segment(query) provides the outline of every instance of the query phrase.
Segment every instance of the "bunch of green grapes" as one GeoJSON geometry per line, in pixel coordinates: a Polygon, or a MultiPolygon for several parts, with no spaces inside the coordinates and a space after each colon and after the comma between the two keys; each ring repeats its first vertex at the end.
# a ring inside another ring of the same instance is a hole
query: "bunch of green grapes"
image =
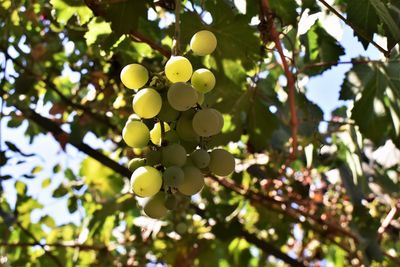
{"type": "MultiPolygon", "coordinates": [[[[131,178],[131,190],[136,196],[146,198],[143,207],[144,212],[147,216],[158,219],[166,215],[169,210],[174,210],[182,199],[188,198],[200,192],[204,186],[204,176],[211,173],[220,176],[230,175],[235,170],[235,158],[227,151],[220,148],[211,148],[208,144],[210,139],[221,132],[224,124],[223,115],[217,110],[207,106],[204,102],[204,95],[214,89],[216,82],[214,74],[209,69],[201,68],[194,71],[191,63],[185,56],[172,56],[165,64],[164,72],[156,75],[151,79],[148,70],[140,64],[132,64],[125,66],[121,72],[121,81],[126,87],[135,91],[132,104],[134,114],[130,116],[122,132],[123,139],[128,146],[145,151],[141,156],[131,159],[128,165],[129,169],[133,172],[131,178]]],[[[190,46],[193,55],[204,56],[213,52],[217,44],[217,40],[212,32],[204,30],[196,33],[191,39],[190,46]]]]}

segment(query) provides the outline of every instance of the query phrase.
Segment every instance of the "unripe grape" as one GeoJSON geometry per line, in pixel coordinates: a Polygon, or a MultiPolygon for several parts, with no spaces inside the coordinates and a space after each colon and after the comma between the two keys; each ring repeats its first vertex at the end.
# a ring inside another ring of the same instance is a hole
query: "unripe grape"
{"type": "Polygon", "coordinates": [[[168,194],[165,199],[165,203],[164,203],[166,208],[169,210],[174,210],[177,206],[177,201],[178,203],[176,196],[172,194],[168,194]]]}
{"type": "Polygon", "coordinates": [[[164,185],[168,186],[175,187],[179,185],[183,182],[184,178],[184,173],[182,169],[180,167],[176,166],[171,166],[167,168],[166,168],[163,174],[164,185]]]}
{"type": "Polygon", "coordinates": [[[191,165],[186,165],[181,169],[183,169],[184,175],[184,180],[182,184],[181,184],[177,187],[179,191],[183,194],[187,196],[190,196],[195,194],[201,191],[204,186],[204,179],[203,175],[200,170],[196,167],[191,165]]]}
{"type": "Polygon", "coordinates": [[[177,122],[176,129],[177,134],[178,134],[181,139],[190,142],[196,142],[198,143],[200,139],[198,134],[194,131],[192,124],[192,120],[194,113],[192,112],[187,113],[189,114],[182,114],[182,115],[177,122]]]}
{"type": "Polygon", "coordinates": [[[146,89],[142,89],[134,96],[132,106],[133,104],[133,109],[136,114],[142,118],[146,118],[146,119],[155,117],[160,111],[161,109],[162,103],[162,99],[160,95],[156,90],[149,88],[144,88],[146,89]]]}
{"type": "Polygon", "coordinates": [[[178,118],[179,114],[179,111],[173,108],[169,103],[167,99],[163,99],[161,110],[157,116],[160,120],[166,122],[170,122],[174,121],[178,118]]]}
{"type": "Polygon", "coordinates": [[[191,83],[194,88],[198,91],[202,93],[206,93],[212,90],[215,86],[216,81],[215,78],[214,74],[209,70],[204,68],[200,69],[199,69],[194,72],[191,78],[191,83]]]}
{"type": "Polygon", "coordinates": [[[226,176],[231,174],[235,169],[235,160],[232,154],[231,154],[227,151],[223,149],[214,149],[210,154],[210,162],[208,167],[211,172],[218,176],[226,176]]]}
{"type": "Polygon", "coordinates": [[[177,144],[171,144],[162,148],[162,163],[165,167],[174,166],[182,166],[185,164],[186,160],[186,151],[181,145],[177,144]]]}
{"type": "Polygon", "coordinates": [[[145,159],[141,158],[134,158],[130,160],[128,164],[128,169],[133,172],[134,171],[138,168],[145,165],[145,159]]]}
{"type": "Polygon", "coordinates": [[[156,194],[161,189],[162,183],[162,175],[158,170],[153,167],[149,166],[142,166],[134,171],[131,177],[131,189],[137,196],[142,197],[150,197],[156,194]]]}
{"type": "Polygon", "coordinates": [[[185,111],[189,109],[195,105],[198,99],[198,97],[196,91],[190,84],[184,83],[178,82],[180,83],[175,83],[171,85],[167,93],[167,97],[168,101],[173,108],[179,111],[185,111]]]}
{"type": "Polygon", "coordinates": [[[159,219],[163,217],[167,214],[167,209],[165,206],[165,193],[160,191],[155,195],[145,200],[143,208],[144,213],[149,217],[155,219],[159,219]]]}
{"type": "Polygon", "coordinates": [[[222,129],[224,125],[224,120],[223,116],[217,109],[211,108],[209,109],[214,112],[214,113],[217,117],[218,119],[218,123],[217,132],[213,134],[218,134],[222,129]]]}
{"type": "Polygon", "coordinates": [[[200,169],[202,169],[206,168],[209,164],[210,160],[210,156],[208,152],[206,150],[202,149],[197,149],[190,154],[190,158],[194,165],[200,169]]]}
{"type": "MultiPolygon", "coordinates": [[[[154,126],[152,130],[150,132],[150,140],[151,140],[153,144],[160,146],[161,146],[162,138],[161,123],[159,122],[157,122],[154,126]]],[[[163,121],[164,127],[164,132],[166,132],[170,130],[170,128],[168,124],[164,122],[163,121]]]]}
{"type": "Polygon", "coordinates": [[[164,140],[168,143],[178,143],[179,141],[179,137],[175,130],[171,130],[167,132],[166,131],[164,138],[164,140]]]}
{"type": "Polygon", "coordinates": [[[202,30],[194,34],[190,42],[190,47],[191,49],[195,55],[204,56],[212,53],[215,49],[217,45],[217,40],[215,36],[212,32],[206,30],[202,30]]]}
{"type": "Polygon", "coordinates": [[[213,135],[217,133],[218,133],[219,128],[219,119],[215,113],[215,112],[208,108],[200,110],[194,115],[192,122],[192,126],[194,130],[199,136],[206,137],[213,135]]]}
{"type": "Polygon", "coordinates": [[[192,74],[193,69],[191,64],[189,60],[186,58],[182,56],[172,56],[167,62],[165,68],[165,74],[168,79],[169,80],[173,83],[180,82],[187,82],[190,78],[192,74]]]}
{"type": "Polygon", "coordinates": [[[122,132],[122,135],[124,140],[128,146],[135,148],[141,148],[147,145],[149,141],[150,137],[149,129],[148,128],[143,122],[139,121],[129,121],[125,126],[122,132]]]}
{"type": "Polygon", "coordinates": [[[122,82],[127,88],[137,90],[142,87],[146,84],[149,78],[148,72],[146,68],[139,64],[130,64],[125,66],[122,70],[120,74],[120,78],[122,82]]]}

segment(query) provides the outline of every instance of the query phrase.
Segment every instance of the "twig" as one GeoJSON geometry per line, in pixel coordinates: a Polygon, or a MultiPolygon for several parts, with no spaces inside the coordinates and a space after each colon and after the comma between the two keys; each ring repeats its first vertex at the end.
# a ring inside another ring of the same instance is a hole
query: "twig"
{"type": "Polygon", "coordinates": [[[346,64],[359,65],[372,63],[373,64],[393,63],[400,62],[400,60],[382,61],[384,60],[353,60],[349,61],[337,61],[323,62],[319,62],[306,65],[299,69],[296,74],[303,73],[305,70],[317,67],[321,67],[337,65],[342,65],[346,64]]]}
{"type": "Polygon", "coordinates": [[[175,56],[179,55],[180,51],[180,18],[181,4],[181,0],[175,0],[175,27],[174,38],[172,46],[172,55],[175,56]]]}
{"type": "Polygon", "coordinates": [[[59,258],[52,254],[47,247],[39,242],[36,238],[29,230],[22,226],[22,225],[19,221],[15,220],[15,222],[20,229],[27,235],[34,240],[35,243],[41,247],[50,258],[54,261],[57,266],[62,267],[64,266],[59,258]]]}
{"type": "Polygon", "coordinates": [[[150,47],[159,52],[164,56],[168,58],[171,56],[171,52],[159,44],[155,42],[141,33],[140,33],[136,31],[132,31],[130,34],[130,35],[136,42],[140,42],[148,44],[150,47]]]}
{"type": "Polygon", "coordinates": [[[287,87],[291,117],[290,119],[291,133],[291,137],[292,141],[291,146],[290,157],[289,155],[290,160],[294,160],[296,158],[297,150],[297,139],[298,121],[296,109],[295,92],[295,77],[291,71],[288,63],[284,54],[282,45],[280,40],[278,31],[277,31],[273,22],[274,16],[270,9],[268,0],[261,0],[261,11],[262,17],[259,19],[267,22],[269,33],[270,31],[270,36],[276,47],[282,62],[282,66],[284,70],[287,80],[287,87]]]}
{"type": "Polygon", "coordinates": [[[339,18],[343,21],[349,26],[361,37],[372,44],[373,45],[380,51],[386,56],[384,57],[389,57],[390,55],[390,51],[388,51],[382,47],[374,41],[368,37],[366,35],[362,30],[358,28],[342,15],[334,8],[330,5],[324,0],[319,0],[325,7],[333,13],[339,18]]]}

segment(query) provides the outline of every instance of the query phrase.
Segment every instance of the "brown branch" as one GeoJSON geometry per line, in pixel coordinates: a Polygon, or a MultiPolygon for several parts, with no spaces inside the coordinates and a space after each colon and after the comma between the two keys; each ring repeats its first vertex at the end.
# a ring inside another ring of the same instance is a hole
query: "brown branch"
{"type": "Polygon", "coordinates": [[[25,107],[21,107],[16,104],[15,107],[21,111],[25,117],[29,119],[34,122],[47,131],[52,133],[56,138],[64,137],[65,140],[79,150],[85,153],[101,163],[106,166],[125,177],[130,177],[131,173],[128,168],[125,167],[114,161],[100,152],[92,148],[83,142],[79,142],[72,138],[64,131],[61,128],[57,123],[48,118],[42,116],[34,111],[30,109],[25,107]]]}
{"type": "Polygon", "coordinates": [[[175,56],[179,55],[180,51],[180,18],[181,4],[181,0],[175,0],[175,25],[174,38],[172,48],[172,54],[175,56]]]}
{"type": "Polygon", "coordinates": [[[319,0],[327,9],[333,13],[344,22],[349,26],[361,37],[372,44],[374,46],[386,56],[384,57],[390,57],[390,51],[388,51],[372,40],[366,35],[364,31],[358,28],[347,19],[334,8],[330,5],[324,0],[319,0]]]}
{"type": "MultiPolygon", "coordinates": [[[[251,190],[246,190],[242,188],[238,185],[224,178],[220,178],[215,176],[209,175],[208,177],[217,182],[224,187],[248,199],[254,203],[263,205],[267,206],[273,210],[280,213],[287,215],[299,221],[300,221],[299,216],[303,216],[311,221],[315,224],[311,224],[313,230],[319,231],[322,236],[326,237],[336,233],[340,234],[353,239],[358,242],[357,236],[351,232],[333,223],[325,221],[318,217],[314,215],[312,215],[301,209],[293,209],[290,205],[294,201],[288,202],[272,197],[255,192],[251,190]]],[[[339,245],[344,248],[342,244],[337,243],[335,244],[339,245]]],[[[351,250],[346,249],[350,254],[351,250]]]]}
{"type": "Polygon", "coordinates": [[[157,51],[164,56],[168,58],[171,56],[171,52],[170,51],[159,44],[155,42],[141,33],[140,33],[136,31],[132,31],[130,34],[134,41],[139,42],[145,43],[151,47],[153,49],[157,51]]]}
{"type": "MultiPolygon", "coordinates": [[[[298,125],[298,121],[296,109],[295,90],[295,77],[291,71],[288,63],[284,54],[282,45],[280,40],[279,33],[276,29],[274,23],[274,16],[270,8],[268,0],[261,0],[261,13],[260,20],[265,23],[263,25],[268,25],[268,29],[270,36],[276,47],[282,62],[282,66],[286,76],[287,80],[287,88],[289,101],[289,105],[291,116],[290,120],[291,132],[291,139],[292,139],[290,155],[290,160],[294,160],[297,156],[297,146],[298,142],[297,137],[298,125]]],[[[264,38],[264,43],[266,40],[264,38]]]]}

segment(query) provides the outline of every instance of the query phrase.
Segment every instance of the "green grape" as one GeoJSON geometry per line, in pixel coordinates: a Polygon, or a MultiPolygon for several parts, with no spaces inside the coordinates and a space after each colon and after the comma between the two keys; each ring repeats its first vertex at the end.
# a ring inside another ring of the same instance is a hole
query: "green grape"
{"type": "Polygon", "coordinates": [[[140,148],[144,147],[148,144],[150,137],[150,133],[148,128],[143,122],[139,121],[129,121],[125,126],[123,129],[122,134],[124,140],[128,146],[135,148],[140,148]]]}
{"type": "Polygon", "coordinates": [[[194,34],[190,42],[190,47],[191,49],[195,55],[204,56],[212,53],[215,49],[217,45],[217,40],[215,36],[212,32],[206,30],[202,30],[194,34]]]}
{"type": "Polygon", "coordinates": [[[194,88],[198,91],[202,93],[206,93],[212,90],[215,86],[216,81],[215,78],[214,74],[209,70],[204,68],[200,69],[199,69],[194,72],[191,78],[191,83],[194,88]]]}
{"type": "Polygon", "coordinates": [[[182,56],[172,56],[167,62],[165,66],[165,74],[168,79],[169,80],[173,83],[180,82],[187,82],[190,78],[192,75],[193,68],[189,60],[186,58],[182,56]]]}
{"type": "Polygon", "coordinates": [[[165,167],[174,166],[182,166],[185,164],[186,160],[186,153],[185,148],[178,144],[171,144],[162,148],[162,163],[165,167]]]}
{"type": "Polygon", "coordinates": [[[161,109],[162,103],[162,99],[160,95],[156,90],[149,88],[146,88],[142,89],[134,96],[132,106],[133,104],[133,109],[136,114],[142,118],[146,118],[146,119],[155,117],[160,111],[161,109]]]}
{"type": "Polygon", "coordinates": [[[213,110],[212,110],[208,108],[200,110],[194,115],[192,122],[192,126],[196,134],[203,137],[208,137],[217,133],[218,133],[219,128],[219,119],[218,117],[213,110]]]}
{"type": "Polygon", "coordinates": [[[173,210],[176,209],[177,205],[177,199],[175,195],[171,194],[167,194],[166,198],[165,199],[165,204],[164,202],[165,207],[169,210],[173,210]]]}
{"type": "Polygon", "coordinates": [[[161,152],[158,150],[151,150],[147,152],[145,157],[146,163],[147,165],[152,166],[153,166],[157,165],[161,163],[161,152]]]}
{"type": "Polygon", "coordinates": [[[197,149],[190,154],[190,158],[194,165],[200,169],[202,169],[206,168],[209,164],[210,160],[210,156],[208,152],[206,150],[202,149],[197,149]]]}
{"type": "Polygon", "coordinates": [[[178,135],[182,140],[190,142],[194,142],[198,143],[200,139],[198,134],[194,131],[192,124],[192,116],[181,116],[177,122],[176,129],[176,131],[178,135]]]}
{"type": "MultiPolygon", "coordinates": [[[[150,132],[150,140],[151,140],[153,144],[160,146],[161,146],[162,138],[161,139],[162,135],[161,128],[161,123],[159,122],[157,122],[154,126],[152,130],[150,132]]],[[[164,122],[163,121],[164,127],[164,132],[166,132],[170,130],[170,128],[168,124],[164,122]]]]}
{"type": "Polygon", "coordinates": [[[120,78],[122,82],[127,88],[137,90],[142,87],[146,84],[149,78],[149,76],[148,72],[146,68],[139,64],[130,64],[125,66],[122,70],[120,74],[120,78]]]}
{"type": "Polygon", "coordinates": [[[185,111],[196,105],[198,98],[196,91],[190,84],[184,83],[178,82],[180,83],[175,83],[171,85],[167,93],[167,97],[168,101],[172,108],[173,108],[179,111],[185,111]]]}
{"type": "Polygon", "coordinates": [[[168,186],[175,187],[182,183],[184,179],[184,173],[182,169],[180,167],[176,166],[171,166],[167,168],[166,168],[163,174],[164,185],[168,186]]]}
{"type": "Polygon", "coordinates": [[[165,133],[164,140],[168,143],[178,143],[179,141],[179,137],[175,130],[169,130],[169,131],[165,133]]]}
{"type": "Polygon", "coordinates": [[[167,99],[164,99],[162,103],[162,106],[160,111],[158,115],[157,116],[160,120],[166,122],[170,122],[174,121],[178,118],[179,114],[179,112],[170,105],[167,99]]]}
{"type": "Polygon", "coordinates": [[[155,219],[159,219],[167,215],[168,210],[165,206],[165,193],[161,191],[159,192],[153,196],[145,200],[145,202],[143,208],[144,213],[149,217],[155,219]]]}
{"type": "Polygon", "coordinates": [[[213,134],[218,134],[222,129],[224,125],[224,120],[223,116],[217,109],[211,108],[210,108],[214,113],[217,116],[218,120],[218,126],[217,130],[218,129],[216,133],[213,134]]]}
{"type": "Polygon", "coordinates": [[[199,141],[195,141],[189,142],[191,141],[180,140],[179,144],[183,146],[188,154],[189,154],[195,150],[199,144],[199,141]]]}
{"type": "Polygon", "coordinates": [[[141,158],[134,158],[130,160],[128,164],[128,169],[133,172],[134,171],[138,168],[145,165],[145,159],[141,158]]]}
{"type": "Polygon", "coordinates": [[[215,149],[210,153],[210,157],[209,170],[213,173],[218,176],[226,176],[231,174],[235,169],[235,160],[232,154],[231,154],[227,151],[223,149],[215,149]]]}
{"type": "Polygon", "coordinates": [[[162,176],[160,172],[156,168],[149,166],[142,166],[134,171],[131,177],[131,189],[133,193],[140,197],[150,197],[154,195],[161,190],[162,182],[162,176]]]}
{"type": "Polygon", "coordinates": [[[201,172],[197,167],[190,165],[186,165],[181,169],[183,169],[184,175],[184,180],[182,184],[178,185],[177,190],[181,193],[187,196],[190,196],[195,194],[201,191],[204,186],[204,178],[201,172]]]}

